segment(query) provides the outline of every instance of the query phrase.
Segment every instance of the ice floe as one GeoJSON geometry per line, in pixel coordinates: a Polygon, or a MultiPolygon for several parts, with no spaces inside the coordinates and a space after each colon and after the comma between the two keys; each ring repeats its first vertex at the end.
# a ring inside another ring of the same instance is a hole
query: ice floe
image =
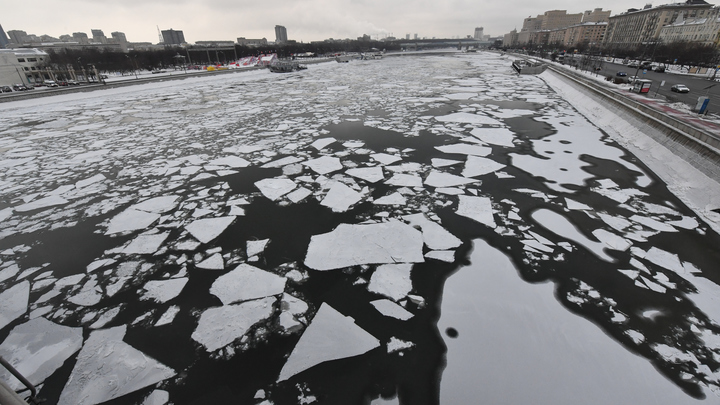
{"type": "Polygon", "coordinates": [[[480,156],[486,156],[493,152],[491,148],[484,146],[474,145],[462,143],[456,143],[458,144],[453,144],[441,146],[436,147],[436,149],[442,152],[449,154],[458,154],[480,156]]]}
{"type": "Polygon", "coordinates": [[[127,326],[119,326],[111,329],[94,331],[85,342],[78,356],[74,367],[58,401],[58,405],[94,405],[114,399],[175,376],[175,371],[153,359],[122,341],[126,331],[127,326]]]}
{"type": "Polygon", "coordinates": [[[273,201],[276,201],[296,188],[297,184],[290,179],[276,178],[271,178],[269,179],[264,179],[256,182],[255,185],[265,197],[273,201]]]}
{"type": "Polygon", "coordinates": [[[324,175],[332,172],[337,171],[343,168],[342,164],[339,158],[335,157],[327,156],[323,156],[316,159],[309,160],[303,163],[304,165],[309,167],[312,170],[321,175],[324,175]]]}
{"type": "Polygon", "coordinates": [[[373,201],[373,204],[380,205],[405,205],[407,202],[406,198],[398,192],[395,192],[391,194],[377,199],[373,201]]]}
{"type": "Polygon", "coordinates": [[[244,263],[239,265],[233,270],[217,278],[210,290],[211,294],[215,295],[226,305],[237,302],[250,300],[280,294],[284,291],[285,284],[287,279],[256,267],[244,263]]]}
{"type": "Polygon", "coordinates": [[[419,227],[421,230],[424,242],[430,250],[445,250],[455,248],[461,245],[462,241],[451,233],[435,222],[430,220],[422,213],[407,215],[402,217],[403,220],[407,221],[410,225],[419,227]]]}
{"type": "Polygon", "coordinates": [[[126,246],[122,249],[122,253],[127,254],[151,254],[156,252],[168,237],[170,233],[167,232],[163,233],[146,235],[139,235],[126,246]]]}
{"type": "Polygon", "coordinates": [[[213,240],[225,231],[226,228],[235,220],[235,216],[224,216],[226,217],[221,217],[195,220],[185,227],[190,234],[202,243],[208,243],[213,240]]]}
{"type": "Polygon", "coordinates": [[[346,173],[351,176],[364,180],[370,183],[375,183],[379,181],[384,179],[384,175],[382,167],[378,166],[373,167],[357,168],[346,170],[346,173]]]}
{"type": "Polygon", "coordinates": [[[335,182],[331,187],[325,197],[320,203],[322,205],[332,209],[335,212],[345,212],[353,205],[362,200],[363,196],[362,194],[354,190],[343,183],[339,182],[335,182]]]}
{"type": "Polygon", "coordinates": [[[182,278],[164,280],[152,280],[147,282],[143,287],[145,291],[142,297],[144,299],[151,299],[160,303],[164,303],[178,296],[187,283],[189,278],[184,277],[182,278]]]}
{"type": "Polygon", "coordinates": [[[242,336],[254,325],[271,316],[274,311],[273,304],[276,300],[274,296],[237,304],[211,308],[204,311],[200,317],[197,327],[191,336],[193,340],[203,345],[207,351],[211,352],[226,346],[242,336]]]}
{"type": "Polygon", "coordinates": [[[475,177],[498,171],[506,166],[490,159],[471,155],[468,155],[462,174],[465,177],[475,177]]]}
{"type": "Polygon", "coordinates": [[[604,250],[605,244],[600,242],[593,241],[584,236],[575,225],[570,222],[566,217],[553,211],[546,209],[539,209],[531,214],[532,218],[538,223],[547,229],[558,235],[568,239],[584,247],[601,259],[610,262],[615,262],[615,259],[605,253],[604,250]]]}
{"type": "MultiPolygon", "coordinates": [[[[59,325],[40,317],[19,325],[12,329],[6,339],[0,346],[0,355],[33,385],[41,384],[48,377],[61,367],[66,360],[81,348],[83,340],[82,328],[59,325]]],[[[11,389],[18,390],[25,386],[2,367],[0,373],[0,378],[9,385],[11,389]]]]}
{"type": "Polygon", "coordinates": [[[437,171],[432,170],[425,180],[425,185],[433,187],[452,187],[464,185],[473,183],[477,183],[479,180],[437,171]]]}
{"type": "Polygon", "coordinates": [[[214,270],[223,270],[225,266],[224,259],[220,253],[215,253],[195,265],[198,269],[214,270]]]}
{"type": "Polygon", "coordinates": [[[458,207],[456,210],[456,214],[472,219],[489,227],[494,228],[497,226],[494,220],[492,209],[492,204],[490,198],[486,197],[480,197],[460,195],[458,207]]]}
{"type": "Polygon", "coordinates": [[[110,221],[106,233],[107,235],[137,230],[145,229],[151,225],[159,219],[161,215],[157,213],[148,212],[130,208],[113,217],[110,221]]]}
{"type": "Polygon", "coordinates": [[[30,289],[30,283],[26,280],[25,280],[1,292],[0,293],[0,330],[13,321],[27,312],[30,289]]]}
{"type": "Polygon", "coordinates": [[[402,320],[407,320],[413,317],[414,315],[401,306],[392,301],[385,299],[382,299],[369,302],[383,315],[391,317],[402,320]]]}
{"type": "Polygon", "coordinates": [[[398,221],[391,221],[386,223],[369,224],[363,225],[341,224],[333,231],[323,234],[312,236],[304,263],[311,269],[320,270],[329,270],[363,264],[375,264],[405,262],[410,263],[424,262],[422,251],[423,241],[421,232],[408,225],[398,221]]]}
{"type": "Polygon", "coordinates": [[[368,287],[369,291],[386,296],[396,301],[405,297],[412,289],[412,282],[410,277],[412,268],[412,264],[406,263],[401,264],[386,264],[378,266],[371,278],[368,287]]]}
{"type": "Polygon", "coordinates": [[[324,362],[360,355],[380,346],[380,341],[354,323],[354,319],[343,315],[325,302],[320,307],[288,358],[279,375],[278,382],[284,381],[305,370],[324,362]]]}
{"type": "Polygon", "coordinates": [[[514,147],[513,141],[515,137],[512,131],[506,128],[475,128],[470,132],[471,135],[484,142],[491,144],[508,147],[514,147]]]}

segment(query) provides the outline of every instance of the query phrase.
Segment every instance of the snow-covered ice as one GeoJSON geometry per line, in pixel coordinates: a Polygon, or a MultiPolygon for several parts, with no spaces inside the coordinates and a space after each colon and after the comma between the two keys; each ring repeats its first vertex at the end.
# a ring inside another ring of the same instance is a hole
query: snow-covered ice
{"type": "Polygon", "coordinates": [[[215,295],[226,305],[237,302],[250,300],[279,294],[284,291],[285,285],[287,279],[256,267],[244,263],[239,265],[233,270],[217,278],[210,290],[211,294],[215,295]]]}
{"type": "Polygon", "coordinates": [[[196,220],[185,227],[190,234],[202,243],[209,243],[225,231],[226,228],[235,220],[235,216],[227,216],[225,217],[209,218],[196,220]]]}
{"type": "Polygon", "coordinates": [[[242,336],[254,325],[271,316],[274,310],[272,305],[277,299],[273,297],[268,297],[257,300],[248,301],[237,304],[211,308],[204,311],[200,317],[197,327],[191,336],[193,340],[203,345],[207,351],[211,352],[226,346],[242,336]]]}

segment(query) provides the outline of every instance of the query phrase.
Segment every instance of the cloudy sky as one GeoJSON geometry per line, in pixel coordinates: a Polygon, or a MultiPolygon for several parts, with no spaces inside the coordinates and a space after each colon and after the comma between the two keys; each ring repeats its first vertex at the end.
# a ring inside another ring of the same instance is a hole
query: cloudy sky
{"type": "Polygon", "coordinates": [[[382,38],[391,35],[398,37],[416,33],[421,37],[462,37],[473,34],[475,27],[484,27],[484,34],[501,35],[521,26],[524,18],[555,9],[564,9],[573,14],[596,8],[611,9],[614,15],[631,7],[641,7],[646,3],[638,0],[629,3],[616,0],[605,0],[601,3],[564,0],[379,0],[228,0],[203,1],[199,0],[66,0],[59,2],[52,0],[34,0],[30,11],[24,2],[10,1],[3,5],[0,23],[5,31],[22,30],[35,35],[47,34],[55,37],[76,32],[90,33],[90,29],[101,29],[109,38],[112,31],[124,32],[130,42],[158,42],[157,28],[182,30],[188,42],[207,40],[235,40],[239,37],[275,39],[274,25],[283,25],[288,29],[288,38],[306,42],[331,38],[355,38],[364,34],[382,38]]]}

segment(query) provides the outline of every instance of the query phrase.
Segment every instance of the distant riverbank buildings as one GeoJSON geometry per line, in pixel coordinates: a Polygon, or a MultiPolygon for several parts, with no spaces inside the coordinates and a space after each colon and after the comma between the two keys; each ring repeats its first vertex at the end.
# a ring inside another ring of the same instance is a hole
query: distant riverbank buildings
{"type": "Polygon", "coordinates": [[[648,5],[641,9],[631,9],[614,16],[610,16],[611,10],[604,11],[600,8],[576,14],[567,14],[567,10],[556,10],[548,11],[541,15],[526,18],[520,31],[514,30],[503,37],[503,45],[510,47],[532,45],[557,44],[570,48],[583,43],[591,47],[630,48],[643,43],[662,41],[666,42],[683,41],[699,42],[711,45],[720,43],[720,16],[717,8],[703,0],[688,0],[681,3],[668,4],[655,7],[648,5]]]}

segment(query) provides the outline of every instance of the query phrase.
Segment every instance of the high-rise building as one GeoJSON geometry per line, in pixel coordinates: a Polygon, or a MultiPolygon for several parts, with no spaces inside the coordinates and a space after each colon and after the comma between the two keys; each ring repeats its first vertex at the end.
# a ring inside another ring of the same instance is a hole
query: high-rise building
{"type": "Polygon", "coordinates": [[[128,42],[126,36],[123,32],[112,32],[111,35],[115,42],[121,44],[126,43],[128,42]]]}
{"type": "Polygon", "coordinates": [[[91,31],[93,38],[93,42],[98,43],[107,43],[107,38],[104,34],[102,30],[98,29],[91,29],[91,31]]]}
{"type": "Polygon", "coordinates": [[[474,29],[474,34],[473,38],[476,40],[482,41],[484,36],[484,32],[483,34],[484,28],[482,27],[478,27],[474,29]]]}
{"type": "Polygon", "coordinates": [[[275,27],[276,43],[282,43],[287,42],[288,38],[287,33],[287,31],[285,27],[280,25],[276,25],[275,27]]]}
{"type": "Polygon", "coordinates": [[[87,34],[82,32],[76,32],[72,34],[72,36],[75,41],[81,44],[85,44],[89,43],[89,39],[87,34]]]}
{"type": "Polygon", "coordinates": [[[0,48],[4,48],[8,45],[9,41],[9,40],[3,29],[1,25],[0,26],[0,48]]]}
{"type": "Polygon", "coordinates": [[[9,37],[10,42],[16,44],[21,44],[26,43],[28,38],[28,34],[24,31],[20,30],[11,30],[6,33],[9,37]]]}
{"type": "Polygon", "coordinates": [[[170,29],[161,31],[163,39],[163,43],[166,45],[178,45],[186,43],[184,36],[183,31],[170,29]]]}

